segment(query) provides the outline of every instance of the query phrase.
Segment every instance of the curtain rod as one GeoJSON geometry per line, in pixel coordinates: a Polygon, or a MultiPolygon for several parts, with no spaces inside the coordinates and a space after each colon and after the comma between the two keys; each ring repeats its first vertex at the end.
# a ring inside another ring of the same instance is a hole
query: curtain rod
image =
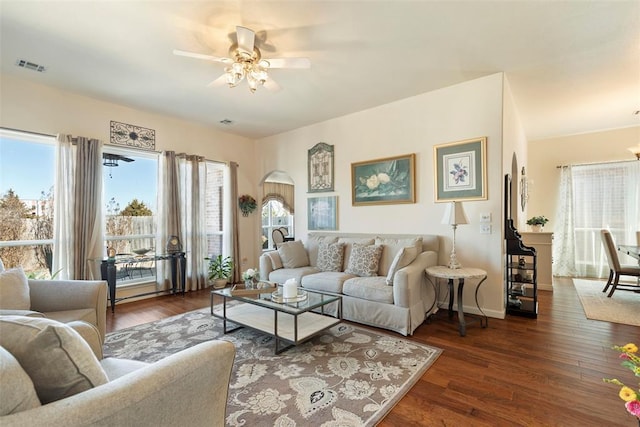
{"type": "Polygon", "coordinates": [[[17,129],[5,127],[0,127],[0,129],[16,132],[23,133],[25,133],[39,136],[52,137],[56,137],[56,135],[42,133],[17,129]]]}
{"type": "Polygon", "coordinates": [[[582,163],[566,165],[557,165],[556,168],[559,169],[571,166],[581,166],[598,165],[602,165],[616,163],[623,163],[639,161],[634,159],[630,159],[628,160],[616,160],[601,162],[596,162],[582,163]]]}
{"type": "Polygon", "coordinates": [[[209,162],[227,165],[230,163],[226,161],[214,160],[208,159],[202,156],[194,154],[180,153],[176,153],[176,157],[187,157],[191,156],[202,157],[203,160],[209,162]]]}

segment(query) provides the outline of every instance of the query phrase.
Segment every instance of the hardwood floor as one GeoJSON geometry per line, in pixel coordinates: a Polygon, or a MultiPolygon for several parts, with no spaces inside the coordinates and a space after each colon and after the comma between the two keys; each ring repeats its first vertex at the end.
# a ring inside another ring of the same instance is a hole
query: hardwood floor
{"type": "MultiPolygon", "coordinates": [[[[445,310],[441,310],[431,322],[421,325],[409,339],[442,348],[444,353],[379,425],[386,426],[638,426],[638,422],[626,412],[616,386],[603,383],[602,378],[617,378],[633,387],[637,381],[629,370],[621,367],[617,352],[610,349],[613,344],[640,343],[640,328],[586,319],[577,295],[570,279],[554,279],[554,293],[541,291],[539,315],[536,320],[511,316],[504,320],[490,319],[488,329],[480,329],[478,322],[467,324],[467,337],[459,337],[456,324],[448,321],[445,310]]],[[[172,295],[118,305],[115,314],[107,313],[107,332],[209,306],[209,290],[189,293],[184,297],[172,295]]]]}

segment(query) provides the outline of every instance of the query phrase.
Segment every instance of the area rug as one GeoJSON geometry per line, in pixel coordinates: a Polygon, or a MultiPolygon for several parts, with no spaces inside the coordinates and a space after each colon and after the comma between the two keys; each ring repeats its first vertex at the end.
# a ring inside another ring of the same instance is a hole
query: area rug
{"type": "Polygon", "coordinates": [[[226,335],[222,334],[222,321],[211,316],[208,308],[113,332],[107,335],[104,349],[105,357],[117,357],[152,362],[204,341],[222,339],[232,342],[237,349],[230,384],[225,425],[232,426],[375,426],[406,393],[436,360],[443,350],[410,341],[399,336],[383,333],[344,323],[339,324],[299,346],[290,349],[278,355],[274,355],[274,339],[264,334],[244,328],[226,335]]]}
{"type": "Polygon", "coordinates": [[[582,304],[585,314],[588,319],[598,320],[629,325],[640,326],[640,294],[628,291],[617,290],[610,299],[602,291],[607,281],[577,279],[573,279],[573,283],[582,304]]]}

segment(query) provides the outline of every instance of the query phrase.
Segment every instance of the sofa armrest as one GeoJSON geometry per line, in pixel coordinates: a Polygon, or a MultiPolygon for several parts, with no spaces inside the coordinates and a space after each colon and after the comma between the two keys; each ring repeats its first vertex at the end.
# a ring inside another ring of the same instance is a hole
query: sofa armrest
{"type": "Polygon", "coordinates": [[[437,253],[432,251],[425,251],[420,254],[412,263],[396,272],[394,276],[393,285],[394,303],[399,306],[408,308],[417,301],[421,300],[424,294],[424,287],[427,286],[425,282],[425,268],[437,265],[437,253]]]}
{"type": "Polygon", "coordinates": [[[132,372],[103,385],[61,400],[33,409],[0,418],[0,423],[3,427],[64,425],[64,427],[146,425],[224,426],[226,402],[231,371],[236,350],[230,342],[217,340],[202,343],[132,372]]]}
{"type": "Polygon", "coordinates": [[[269,256],[264,253],[259,257],[259,272],[261,280],[269,280],[269,274],[274,271],[272,262],[269,256]]]}
{"type": "Polygon", "coordinates": [[[31,304],[31,310],[42,312],[51,312],[91,308],[96,310],[97,327],[104,340],[106,330],[107,281],[69,280],[41,280],[29,279],[29,284],[31,304]]]}

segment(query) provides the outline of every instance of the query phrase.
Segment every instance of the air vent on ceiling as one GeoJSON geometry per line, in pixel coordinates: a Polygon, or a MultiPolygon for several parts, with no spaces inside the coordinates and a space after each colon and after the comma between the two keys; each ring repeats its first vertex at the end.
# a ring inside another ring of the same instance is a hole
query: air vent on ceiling
{"type": "Polygon", "coordinates": [[[224,119],[219,122],[220,123],[224,125],[229,125],[233,124],[233,121],[228,119],[224,119]]]}
{"type": "Polygon", "coordinates": [[[20,59],[18,59],[16,63],[17,66],[31,70],[39,72],[45,72],[46,68],[43,66],[26,60],[20,59]]]}

